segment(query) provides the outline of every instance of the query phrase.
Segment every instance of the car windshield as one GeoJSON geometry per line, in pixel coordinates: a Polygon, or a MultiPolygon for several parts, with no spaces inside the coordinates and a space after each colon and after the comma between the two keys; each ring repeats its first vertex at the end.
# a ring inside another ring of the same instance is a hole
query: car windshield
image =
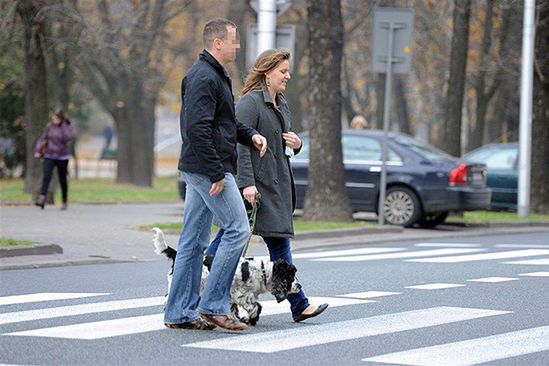
{"type": "Polygon", "coordinates": [[[394,137],[394,141],[414,151],[423,157],[429,160],[438,160],[436,161],[445,160],[454,160],[455,158],[445,152],[425,143],[419,141],[411,137],[403,135],[398,135],[394,137]]]}

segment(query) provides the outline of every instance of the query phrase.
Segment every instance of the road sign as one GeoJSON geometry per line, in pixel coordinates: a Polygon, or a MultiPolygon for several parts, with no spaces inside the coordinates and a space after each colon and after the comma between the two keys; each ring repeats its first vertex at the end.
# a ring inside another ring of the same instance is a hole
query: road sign
{"type": "Polygon", "coordinates": [[[388,46],[389,32],[393,32],[392,63],[392,73],[409,73],[411,65],[413,22],[414,12],[412,9],[398,8],[381,8],[377,7],[374,11],[373,53],[372,57],[373,67],[373,71],[377,73],[386,73],[386,64],[389,51],[388,46]]]}
{"type": "MultiPolygon", "coordinates": [[[[293,67],[295,44],[295,25],[277,25],[276,31],[275,48],[285,48],[291,51],[292,56],[290,60],[290,71],[292,71],[293,67]]],[[[246,66],[248,70],[253,64],[258,55],[257,48],[258,50],[257,41],[258,31],[257,24],[250,24],[247,30],[246,47],[246,66]]]]}

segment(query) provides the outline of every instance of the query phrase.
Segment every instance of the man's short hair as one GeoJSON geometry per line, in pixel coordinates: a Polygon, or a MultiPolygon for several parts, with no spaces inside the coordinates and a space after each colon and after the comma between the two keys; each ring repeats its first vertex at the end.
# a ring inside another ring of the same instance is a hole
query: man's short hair
{"type": "Polygon", "coordinates": [[[205,49],[210,49],[215,38],[218,38],[223,40],[227,40],[227,27],[232,27],[237,28],[235,24],[231,21],[227,19],[223,18],[214,18],[206,23],[203,32],[203,41],[205,49]]]}

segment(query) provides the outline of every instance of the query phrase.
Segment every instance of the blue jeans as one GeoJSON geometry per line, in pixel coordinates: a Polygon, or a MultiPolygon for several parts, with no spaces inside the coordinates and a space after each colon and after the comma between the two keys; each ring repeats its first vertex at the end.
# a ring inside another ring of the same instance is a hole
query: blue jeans
{"type": "Polygon", "coordinates": [[[194,173],[182,172],[187,185],[186,198],[184,208],[184,226],[179,238],[178,251],[174,265],[173,279],[165,309],[164,319],[166,323],[181,323],[198,319],[199,313],[218,315],[230,315],[229,294],[231,285],[237,265],[250,233],[245,207],[233,176],[226,173],[224,189],[213,198],[208,194],[212,184],[207,176],[194,173]],[[202,296],[200,298],[200,287],[203,257],[203,253],[209,242],[213,214],[217,217],[225,230],[225,234],[219,243],[218,252],[214,259],[202,296]]]}
{"type": "MultiPolygon", "coordinates": [[[[275,261],[280,258],[285,259],[288,263],[292,263],[290,239],[289,238],[275,237],[262,237],[268,248],[271,261],[275,261]]],[[[294,318],[301,314],[310,304],[302,289],[297,293],[288,295],[288,301],[290,302],[292,315],[294,318]]],[[[205,255],[210,255],[215,256],[218,249],[219,245],[225,234],[224,230],[220,229],[217,235],[206,250],[205,255]]]]}

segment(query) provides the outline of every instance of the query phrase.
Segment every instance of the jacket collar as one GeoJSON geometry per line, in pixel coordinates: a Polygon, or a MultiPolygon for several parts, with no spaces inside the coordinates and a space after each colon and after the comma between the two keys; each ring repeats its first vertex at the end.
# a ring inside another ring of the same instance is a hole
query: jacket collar
{"type": "MultiPolygon", "coordinates": [[[[266,90],[262,90],[264,102],[267,104],[272,104],[274,107],[274,102],[272,99],[271,95],[266,90]]],[[[279,107],[285,105],[286,103],[286,101],[284,96],[282,93],[278,93],[277,96],[279,107]]]]}
{"type": "Polygon", "coordinates": [[[229,79],[229,75],[227,71],[215,58],[214,56],[205,49],[200,53],[199,58],[204,61],[211,65],[214,69],[229,79]]]}

